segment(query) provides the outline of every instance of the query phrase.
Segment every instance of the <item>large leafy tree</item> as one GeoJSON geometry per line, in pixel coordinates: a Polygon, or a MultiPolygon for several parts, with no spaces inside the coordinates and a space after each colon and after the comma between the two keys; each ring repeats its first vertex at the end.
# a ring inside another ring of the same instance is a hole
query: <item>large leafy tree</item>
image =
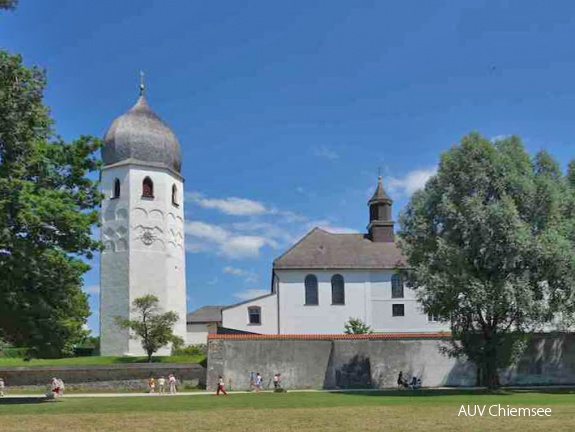
{"type": "Polygon", "coordinates": [[[164,312],[160,311],[159,299],[153,295],[148,295],[134,299],[132,303],[132,312],[136,319],[127,319],[116,316],[116,324],[123,328],[127,328],[131,330],[131,338],[136,339],[140,339],[143,349],[147,353],[148,361],[151,362],[153,354],[163,347],[171,343],[177,348],[182,346],[184,341],[173,333],[173,326],[178,320],[178,314],[172,311],[164,312]]]}
{"type": "Polygon", "coordinates": [[[575,282],[575,163],[571,163],[567,176],[563,175],[557,163],[543,150],[530,159],[518,137],[511,137],[494,143],[473,132],[442,155],[437,174],[429,180],[424,190],[416,193],[400,217],[402,249],[412,270],[408,275],[426,313],[432,314],[451,324],[452,342],[446,349],[448,354],[469,359],[478,366],[478,384],[498,387],[498,369],[509,365],[523,349],[527,332],[569,324],[573,315],[575,282]]]}
{"type": "Polygon", "coordinates": [[[23,65],[21,57],[0,50],[0,338],[17,346],[29,347],[34,355],[57,356],[71,352],[73,344],[86,335],[83,326],[89,313],[87,297],[81,290],[82,275],[90,268],[83,258],[91,259],[100,244],[91,237],[91,228],[98,220],[97,207],[101,199],[94,179],[100,165],[94,154],[100,145],[98,140],[85,136],[68,143],[55,135],[48,108],[43,104],[43,93],[46,81],[44,72],[35,67],[29,68],[23,65]]]}

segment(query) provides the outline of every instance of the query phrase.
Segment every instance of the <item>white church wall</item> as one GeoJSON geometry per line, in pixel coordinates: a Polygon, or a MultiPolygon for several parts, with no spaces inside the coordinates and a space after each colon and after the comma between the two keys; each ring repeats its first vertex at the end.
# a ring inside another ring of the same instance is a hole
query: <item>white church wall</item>
{"type": "Polygon", "coordinates": [[[207,336],[209,332],[208,329],[207,324],[203,323],[196,324],[187,324],[186,345],[190,345],[207,344],[207,336]]]}
{"type": "Polygon", "coordinates": [[[393,271],[383,271],[373,272],[370,272],[371,298],[371,306],[372,316],[371,325],[373,330],[377,332],[436,332],[442,330],[449,330],[448,326],[435,322],[429,322],[428,317],[423,311],[421,306],[417,301],[415,291],[404,286],[404,294],[403,298],[392,298],[392,284],[391,280],[394,273],[393,271]],[[393,316],[393,304],[403,305],[404,309],[404,316],[393,316]]]}
{"type": "Polygon", "coordinates": [[[256,299],[223,309],[222,314],[222,326],[228,328],[236,329],[249,332],[265,334],[278,334],[277,319],[277,297],[274,293],[268,296],[256,298],[256,299]],[[261,312],[261,324],[249,324],[248,307],[259,307],[261,312]]]}
{"type": "Polygon", "coordinates": [[[280,333],[284,334],[321,333],[343,333],[345,323],[351,317],[359,318],[368,323],[369,317],[368,274],[364,271],[277,270],[276,273],[279,279],[280,327],[280,333]],[[344,277],[345,289],[345,305],[332,305],[331,290],[331,279],[334,274],[340,274],[344,277]],[[305,305],[305,294],[304,281],[307,274],[314,274],[318,280],[318,287],[319,305],[305,305]]]}

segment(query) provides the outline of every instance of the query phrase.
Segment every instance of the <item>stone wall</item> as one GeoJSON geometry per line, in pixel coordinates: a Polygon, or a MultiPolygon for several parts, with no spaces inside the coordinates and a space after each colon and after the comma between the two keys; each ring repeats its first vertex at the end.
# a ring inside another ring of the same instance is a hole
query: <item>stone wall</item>
{"type": "MultiPolygon", "coordinates": [[[[214,388],[219,375],[223,375],[227,385],[235,390],[249,389],[251,372],[261,372],[265,386],[269,386],[274,373],[281,373],[284,388],[391,388],[396,386],[397,375],[401,369],[407,379],[413,376],[420,377],[425,387],[450,386],[475,386],[476,370],[474,366],[442,355],[438,348],[447,341],[443,335],[388,335],[363,335],[211,335],[208,342],[208,365],[207,382],[208,388],[214,388]]],[[[575,334],[563,335],[534,335],[525,353],[519,363],[501,372],[502,385],[538,385],[575,384],[575,334]]]]}
{"type": "Polygon", "coordinates": [[[50,383],[53,376],[62,379],[68,388],[101,388],[105,389],[122,388],[134,388],[138,382],[143,383],[151,376],[157,378],[162,375],[167,377],[172,372],[181,383],[197,383],[201,385],[206,385],[206,369],[198,364],[172,363],[139,363],[137,364],[125,364],[82,366],[55,366],[9,367],[0,367],[0,376],[4,378],[9,387],[32,386],[45,386],[50,383]]]}

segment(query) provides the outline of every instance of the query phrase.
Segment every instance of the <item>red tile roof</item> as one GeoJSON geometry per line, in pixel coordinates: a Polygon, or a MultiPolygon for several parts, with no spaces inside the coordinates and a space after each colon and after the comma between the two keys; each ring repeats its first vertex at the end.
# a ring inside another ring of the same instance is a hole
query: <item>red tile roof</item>
{"type": "Polygon", "coordinates": [[[246,340],[325,340],[348,339],[365,339],[369,340],[390,339],[444,339],[450,337],[450,332],[439,332],[437,333],[384,333],[362,334],[266,334],[208,334],[208,339],[223,339],[246,340]]]}

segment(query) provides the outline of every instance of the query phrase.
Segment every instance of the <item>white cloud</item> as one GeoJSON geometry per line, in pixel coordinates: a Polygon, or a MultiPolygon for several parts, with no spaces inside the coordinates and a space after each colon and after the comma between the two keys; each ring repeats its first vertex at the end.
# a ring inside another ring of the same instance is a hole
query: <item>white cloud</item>
{"type": "Polygon", "coordinates": [[[98,284],[92,284],[94,285],[83,286],[82,290],[86,293],[88,294],[95,295],[99,295],[100,291],[100,285],[98,284]]]}
{"type": "Polygon", "coordinates": [[[398,178],[390,177],[386,179],[386,182],[390,192],[402,195],[409,196],[418,190],[423,189],[427,181],[437,172],[437,168],[431,168],[427,169],[423,169],[410,171],[402,178],[398,178]]]}
{"type": "Polygon", "coordinates": [[[316,147],[314,151],[314,154],[318,157],[330,160],[334,160],[339,158],[339,155],[332,150],[325,146],[319,146],[321,147],[316,147]]]}
{"type": "Polygon", "coordinates": [[[185,249],[192,252],[205,251],[215,251],[217,254],[236,259],[254,257],[258,256],[262,247],[266,246],[277,247],[277,242],[271,239],[255,235],[240,235],[220,226],[198,221],[188,221],[186,225],[187,244],[185,249]]]}
{"type": "Polygon", "coordinates": [[[239,268],[235,268],[230,266],[225,266],[222,272],[236,276],[241,277],[247,282],[256,282],[258,278],[257,274],[253,272],[245,270],[239,268]]]}
{"type": "Polygon", "coordinates": [[[206,198],[198,192],[186,193],[187,200],[196,204],[203,208],[214,209],[218,210],[224,214],[240,216],[265,214],[269,210],[260,202],[248,199],[235,197],[231,197],[220,199],[206,198]]]}
{"type": "Polygon", "coordinates": [[[511,137],[513,135],[506,135],[502,134],[504,135],[497,135],[493,137],[490,138],[491,141],[494,142],[503,140],[511,137]]]}
{"type": "Polygon", "coordinates": [[[249,289],[236,293],[233,295],[241,301],[251,300],[250,299],[262,296],[270,293],[270,291],[269,290],[259,289],[249,289]]]}

